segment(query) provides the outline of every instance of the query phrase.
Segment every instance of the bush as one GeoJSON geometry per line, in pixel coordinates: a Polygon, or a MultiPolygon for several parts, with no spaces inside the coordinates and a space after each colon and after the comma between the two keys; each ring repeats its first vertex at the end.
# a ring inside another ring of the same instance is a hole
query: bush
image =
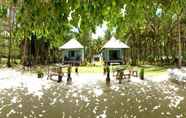
{"type": "Polygon", "coordinates": [[[44,75],[43,70],[42,72],[41,68],[38,68],[37,71],[38,78],[42,78],[44,75]]]}
{"type": "Polygon", "coordinates": [[[143,67],[140,71],[140,75],[139,73],[140,76],[140,79],[143,80],[144,80],[144,69],[143,67]]]}

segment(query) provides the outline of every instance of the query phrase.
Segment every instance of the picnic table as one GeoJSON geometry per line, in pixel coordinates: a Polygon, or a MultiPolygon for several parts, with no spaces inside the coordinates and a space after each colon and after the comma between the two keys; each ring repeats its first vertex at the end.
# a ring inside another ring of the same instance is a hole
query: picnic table
{"type": "Polygon", "coordinates": [[[118,67],[112,68],[113,74],[113,76],[115,76],[120,72],[124,71],[126,68],[127,67],[123,67],[119,66],[118,67]]]}
{"type": "Polygon", "coordinates": [[[115,78],[119,80],[126,79],[130,79],[131,76],[137,77],[138,75],[138,71],[137,70],[133,68],[121,67],[117,67],[113,69],[113,76],[117,77],[115,78]]]}
{"type": "Polygon", "coordinates": [[[58,76],[58,81],[61,81],[63,76],[64,76],[64,72],[63,72],[62,68],[69,67],[69,65],[55,64],[51,69],[49,66],[48,73],[48,77],[46,78],[52,79],[53,76],[58,76]]]}

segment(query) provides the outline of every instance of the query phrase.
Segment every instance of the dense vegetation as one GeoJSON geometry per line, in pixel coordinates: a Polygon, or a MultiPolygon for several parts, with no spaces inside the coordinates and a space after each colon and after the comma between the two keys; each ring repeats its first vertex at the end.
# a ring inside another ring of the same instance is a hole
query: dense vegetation
{"type": "Polygon", "coordinates": [[[46,64],[45,60],[50,60],[52,63],[60,60],[58,48],[61,45],[65,42],[74,37],[78,39],[86,48],[86,58],[89,62],[92,55],[100,52],[101,46],[113,35],[129,45],[131,47],[127,51],[126,59],[133,65],[145,63],[158,64],[173,64],[178,61],[180,67],[186,56],[185,50],[186,50],[186,0],[6,0],[0,4],[0,30],[1,34],[0,41],[0,56],[8,58],[8,66],[10,66],[11,58],[20,58],[22,63],[26,63],[29,59],[33,60],[34,64],[46,64]],[[96,33],[97,26],[102,26],[105,22],[107,26],[105,37],[99,37],[96,39],[92,39],[92,33],[96,33]]]}

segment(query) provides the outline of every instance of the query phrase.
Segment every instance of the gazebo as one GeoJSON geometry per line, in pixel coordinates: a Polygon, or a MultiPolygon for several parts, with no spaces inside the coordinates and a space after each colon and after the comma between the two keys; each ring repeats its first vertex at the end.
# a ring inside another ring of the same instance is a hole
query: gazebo
{"type": "Polygon", "coordinates": [[[63,63],[66,64],[80,65],[84,60],[84,48],[77,40],[73,38],[73,39],[70,40],[66,43],[60,47],[58,48],[61,50],[63,50],[63,63]]]}
{"type": "Polygon", "coordinates": [[[124,58],[124,50],[125,48],[129,48],[129,46],[128,46],[124,43],[118,39],[117,39],[114,37],[112,37],[103,47],[103,53],[102,51],[103,55],[103,59],[105,63],[105,64],[116,63],[123,64],[124,58]]]}

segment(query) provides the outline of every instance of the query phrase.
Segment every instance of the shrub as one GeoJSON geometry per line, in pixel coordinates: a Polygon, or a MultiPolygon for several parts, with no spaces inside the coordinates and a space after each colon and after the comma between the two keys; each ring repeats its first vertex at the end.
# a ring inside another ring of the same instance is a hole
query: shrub
{"type": "Polygon", "coordinates": [[[41,68],[38,68],[37,71],[38,78],[42,78],[44,75],[43,70],[42,72],[41,68]]]}
{"type": "Polygon", "coordinates": [[[144,69],[143,67],[140,71],[140,75],[139,73],[140,76],[140,79],[143,80],[144,80],[144,69]]]}

